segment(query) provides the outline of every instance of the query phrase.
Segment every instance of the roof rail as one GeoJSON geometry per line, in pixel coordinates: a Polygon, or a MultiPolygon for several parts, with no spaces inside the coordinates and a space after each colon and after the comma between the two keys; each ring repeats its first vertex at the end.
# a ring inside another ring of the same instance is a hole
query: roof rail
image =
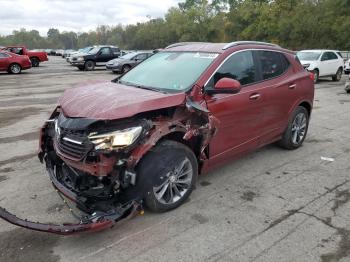
{"type": "Polygon", "coordinates": [[[223,50],[225,50],[232,47],[240,45],[254,44],[259,45],[263,45],[277,47],[281,47],[278,45],[274,44],[265,42],[253,41],[235,41],[237,42],[232,42],[227,44],[227,45],[223,47],[223,50]]]}
{"type": "Polygon", "coordinates": [[[178,42],[180,43],[175,43],[170,45],[164,48],[167,49],[172,48],[174,47],[183,46],[195,44],[208,44],[208,42],[178,42]]]}

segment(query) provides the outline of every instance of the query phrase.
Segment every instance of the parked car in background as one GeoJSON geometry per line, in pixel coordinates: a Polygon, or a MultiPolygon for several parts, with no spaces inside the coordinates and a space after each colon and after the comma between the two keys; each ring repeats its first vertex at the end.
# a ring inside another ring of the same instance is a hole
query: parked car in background
{"type": "Polygon", "coordinates": [[[48,61],[48,58],[46,52],[35,52],[27,50],[28,49],[24,46],[8,46],[3,49],[9,52],[14,53],[18,55],[24,55],[28,56],[30,60],[33,67],[38,67],[41,62],[48,61]]]}
{"type": "Polygon", "coordinates": [[[116,58],[107,62],[106,67],[109,70],[111,70],[116,73],[125,73],[140,63],[148,58],[153,55],[153,51],[139,51],[133,53],[125,54],[125,55],[118,58],[116,58]]]}
{"type": "Polygon", "coordinates": [[[314,81],[317,82],[320,77],[332,77],[332,81],[340,81],[342,74],[344,70],[344,61],[342,57],[337,53],[340,51],[328,50],[304,50],[297,53],[297,56],[305,69],[314,73],[314,81]]]}
{"type": "Polygon", "coordinates": [[[56,49],[51,49],[50,52],[50,54],[48,55],[52,56],[56,56],[56,49]]]}
{"type": "Polygon", "coordinates": [[[56,56],[62,56],[64,52],[64,50],[62,49],[57,49],[56,52],[56,56]]]}
{"type": "Polygon", "coordinates": [[[111,60],[120,56],[120,50],[118,47],[114,46],[107,46],[103,45],[105,46],[96,46],[88,52],[89,53],[76,55],[72,57],[71,62],[72,65],[78,67],[79,70],[83,70],[88,71],[94,70],[95,67],[100,67],[105,66],[107,62],[111,60]]]}
{"type": "Polygon", "coordinates": [[[112,81],[97,82],[66,90],[59,100],[59,105],[44,124],[41,131],[39,158],[45,165],[54,187],[69,199],[77,203],[77,207],[87,213],[77,224],[48,225],[21,219],[0,207],[0,216],[11,223],[32,229],[60,234],[72,234],[84,231],[96,231],[111,227],[116,223],[137,214],[145,206],[155,212],[164,212],[178,207],[186,201],[195,187],[198,175],[208,172],[248,152],[277,141],[285,148],[291,150],[299,148],[306,138],[314,97],[313,75],[306,71],[296,59],[294,53],[272,44],[257,42],[234,42],[229,44],[219,43],[181,43],[172,45],[158,52],[122,76],[112,81]]]}
{"type": "Polygon", "coordinates": [[[339,51],[338,54],[343,58],[344,62],[346,62],[350,60],[350,51],[339,51]]]}
{"type": "Polygon", "coordinates": [[[9,52],[0,50],[0,71],[7,71],[8,73],[17,74],[21,73],[22,70],[24,70],[28,69],[32,67],[31,61],[27,55],[19,55],[9,52]]]}
{"type": "Polygon", "coordinates": [[[76,50],[71,49],[67,49],[66,51],[65,49],[62,55],[62,58],[65,58],[69,55],[74,52],[76,52],[76,50]]]}
{"type": "Polygon", "coordinates": [[[87,53],[95,47],[96,46],[90,46],[80,49],[77,51],[69,53],[66,56],[66,60],[68,63],[72,63],[72,60],[74,56],[79,56],[83,55],[87,53]]]}

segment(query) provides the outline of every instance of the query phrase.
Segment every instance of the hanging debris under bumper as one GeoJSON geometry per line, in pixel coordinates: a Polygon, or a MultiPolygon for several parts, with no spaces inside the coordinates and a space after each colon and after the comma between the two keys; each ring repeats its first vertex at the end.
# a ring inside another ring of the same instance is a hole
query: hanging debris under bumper
{"type": "Polygon", "coordinates": [[[66,223],[59,225],[46,223],[34,222],[19,218],[16,215],[12,214],[5,209],[0,206],[0,217],[10,223],[24,228],[33,230],[38,231],[52,233],[62,235],[70,235],[78,233],[89,232],[95,232],[110,228],[120,223],[133,217],[139,213],[139,205],[135,202],[129,203],[129,205],[122,209],[117,209],[113,212],[105,213],[95,213],[90,216],[82,218],[80,222],[76,224],[66,223]]]}

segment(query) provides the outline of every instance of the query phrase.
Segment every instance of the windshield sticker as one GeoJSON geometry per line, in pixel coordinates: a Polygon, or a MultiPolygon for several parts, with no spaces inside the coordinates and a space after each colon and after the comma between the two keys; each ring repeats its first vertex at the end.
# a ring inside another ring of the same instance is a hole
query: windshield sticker
{"type": "Polygon", "coordinates": [[[197,53],[193,55],[195,56],[193,57],[198,58],[203,58],[210,59],[214,59],[219,56],[218,55],[217,53],[197,53]]]}

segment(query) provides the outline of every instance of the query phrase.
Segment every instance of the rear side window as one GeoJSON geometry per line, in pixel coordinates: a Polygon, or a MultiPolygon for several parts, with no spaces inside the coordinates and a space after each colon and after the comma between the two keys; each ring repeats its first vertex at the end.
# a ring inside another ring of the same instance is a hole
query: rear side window
{"type": "Polygon", "coordinates": [[[321,61],[325,61],[338,59],[338,56],[333,52],[325,52],[322,57],[321,60],[321,61]]]}
{"type": "Polygon", "coordinates": [[[218,80],[225,77],[234,79],[238,81],[243,85],[247,85],[256,82],[256,68],[255,68],[253,56],[251,51],[244,51],[235,54],[228,58],[224,63],[217,71],[209,82],[207,86],[214,87],[218,80]]]}
{"type": "Polygon", "coordinates": [[[257,51],[257,58],[260,63],[261,67],[262,80],[266,80],[271,79],[279,76],[286,72],[289,67],[290,64],[286,57],[281,53],[272,51],[257,51]]]}

